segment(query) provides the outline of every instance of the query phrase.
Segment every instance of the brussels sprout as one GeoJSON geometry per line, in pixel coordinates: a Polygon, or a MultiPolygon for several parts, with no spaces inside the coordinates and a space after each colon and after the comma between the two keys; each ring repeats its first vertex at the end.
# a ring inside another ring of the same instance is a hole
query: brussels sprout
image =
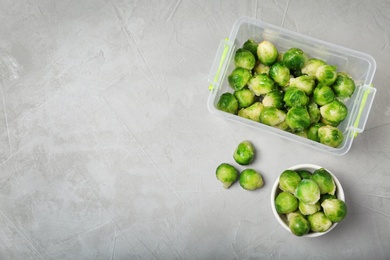
{"type": "Polygon", "coordinates": [[[307,108],[311,121],[311,123],[315,123],[319,122],[319,121],[321,117],[320,111],[317,104],[313,101],[309,101],[309,105],[308,103],[307,108]]]}
{"type": "Polygon", "coordinates": [[[216,170],[216,176],[218,180],[222,182],[224,188],[228,188],[237,180],[238,176],[238,172],[235,168],[235,167],[231,165],[226,163],[223,163],[219,165],[216,170]]]}
{"type": "Polygon", "coordinates": [[[251,142],[250,142],[246,140],[246,141],[241,142],[237,147],[234,152],[233,157],[236,162],[241,165],[246,165],[250,164],[253,160],[254,159],[255,151],[254,147],[251,142]]]}
{"type": "Polygon", "coordinates": [[[311,204],[312,205],[318,202],[320,198],[320,190],[317,184],[317,183],[310,179],[304,179],[299,182],[299,183],[296,190],[295,196],[301,201],[307,204],[311,204]]]}
{"type": "Polygon", "coordinates": [[[235,96],[238,102],[239,107],[241,108],[245,108],[251,105],[255,102],[255,96],[253,92],[247,88],[244,88],[240,90],[234,92],[234,96],[235,96]]]}
{"type": "Polygon", "coordinates": [[[314,90],[313,97],[314,102],[319,105],[322,106],[327,104],[333,101],[335,97],[335,95],[331,87],[329,86],[323,85],[320,82],[314,90]]]}
{"type": "Polygon", "coordinates": [[[280,91],[276,90],[270,92],[265,95],[262,101],[263,105],[267,107],[271,107],[269,106],[275,107],[279,109],[282,109],[284,106],[283,97],[284,99],[284,93],[280,91]]]}
{"type": "Polygon", "coordinates": [[[347,107],[341,102],[336,99],[331,102],[321,107],[320,110],[321,115],[325,120],[336,124],[341,122],[347,117],[348,111],[347,107]]]}
{"type": "Polygon", "coordinates": [[[322,194],[320,197],[319,204],[320,202],[320,206],[324,200],[329,199],[336,199],[337,197],[336,195],[326,194],[322,194]]]}
{"type": "Polygon", "coordinates": [[[299,201],[299,203],[298,208],[300,212],[304,215],[310,215],[315,213],[319,211],[320,211],[321,207],[319,203],[320,202],[318,202],[314,204],[307,204],[301,201],[299,201]]]}
{"type": "Polygon", "coordinates": [[[323,212],[317,212],[313,214],[308,216],[307,218],[309,222],[311,229],[311,231],[316,232],[324,232],[328,230],[332,225],[333,224],[332,221],[327,218],[323,212]]]}
{"type": "Polygon", "coordinates": [[[260,117],[260,122],[267,125],[271,126],[275,126],[280,124],[284,121],[286,117],[286,113],[284,111],[280,110],[275,107],[264,107],[262,110],[260,117]]]}
{"type": "Polygon", "coordinates": [[[304,130],[299,130],[294,132],[294,134],[304,138],[308,138],[307,135],[307,129],[302,129],[304,130]]]}
{"type": "Polygon", "coordinates": [[[303,75],[298,77],[290,79],[289,88],[291,87],[295,87],[302,90],[306,93],[306,95],[310,96],[313,92],[315,85],[315,77],[310,76],[306,75],[303,75]]]}
{"type": "Polygon", "coordinates": [[[221,95],[217,104],[217,108],[220,110],[233,114],[236,114],[238,109],[238,102],[236,98],[232,93],[226,92],[221,95]]]}
{"type": "Polygon", "coordinates": [[[271,66],[269,71],[269,75],[278,85],[282,87],[286,87],[288,84],[290,80],[290,70],[280,62],[277,62],[271,66]]]}
{"type": "Polygon", "coordinates": [[[265,65],[259,62],[258,61],[253,70],[255,74],[264,74],[268,75],[269,74],[270,66],[265,65]]]}
{"type": "Polygon", "coordinates": [[[344,72],[338,72],[336,80],[332,87],[335,93],[338,98],[343,99],[350,98],[354,92],[355,90],[355,83],[353,79],[346,73],[344,72]]]}
{"type": "Polygon", "coordinates": [[[251,78],[252,76],[251,71],[243,68],[235,68],[232,72],[228,77],[228,81],[230,86],[235,90],[239,90],[245,87],[245,86],[251,78]]]}
{"type": "Polygon", "coordinates": [[[319,82],[325,85],[332,85],[335,81],[337,77],[337,67],[335,66],[327,65],[323,65],[319,67],[318,68],[316,72],[316,77],[319,82]]]}
{"type": "Polygon", "coordinates": [[[294,194],[297,187],[301,180],[301,178],[297,172],[293,170],[286,170],[282,172],[282,173],[279,177],[279,188],[283,191],[288,192],[294,194]]]}
{"type": "Polygon", "coordinates": [[[243,69],[251,70],[254,68],[256,61],[255,57],[254,56],[250,51],[242,49],[238,49],[235,54],[234,60],[235,64],[236,67],[245,68],[243,69]]]}
{"type": "Polygon", "coordinates": [[[261,188],[263,185],[263,179],[260,173],[252,169],[246,169],[241,172],[239,179],[240,186],[246,190],[255,190],[261,188]]]}
{"type": "Polygon", "coordinates": [[[301,106],[305,106],[307,105],[309,101],[309,97],[306,95],[304,91],[295,87],[288,87],[286,91],[285,92],[283,100],[288,107],[301,106]]]}
{"type": "Polygon", "coordinates": [[[302,69],[301,68],[302,73],[311,76],[316,76],[317,69],[321,66],[326,65],[326,62],[322,60],[313,58],[306,62],[306,63],[302,69]]]}
{"type": "Polygon", "coordinates": [[[275,89],[275,84],[273,80],[268,76],[265,74],[258,74],[254,76],[249,80],[248,85],[249,89],[253,91],[256,96],[258,96],[269,93],[275,89]]]}
{"type": "MultiPolygon", "coordinates": [[[[298,70],[290,70],[290,76],[293,78],[299,77],[304,75],[300,69],[296,69],[298,70]]],[[[291,82],[291,79],[290,80],[291,82]]]]}
{"type": "Polygon", "coordinates": [[[302,236],[306,234],[310,231],[310,225],[308,221],[305,217],[298,213],[294,212],[287,214],[288,224],[289,222],[289,227],[292,233],[297,236],[302,236]]]}
{"type": "Polygon", "coordinates": [[[277,49],[271,42],[267,41],[263,40],[265,41],[260,42],[257,48],[257,55],[260,62],[266,65],[271,65],[276,62],[276,61],[278,57],[278,53],[277,49]]]}
{"type": "Polygon", "coordinates": [[[320,140],[320,143],[336,148],[343,142],[343,135],[341,131],[337,128],[329,125],[327,125],[320,127],[318,130],[318,136],[320,140]]]}
{"type": "Polygon", "coordinates": [[[250,106],[246,108],[243,108],[238,111],[238,116],[252,120],[258,122],[260,122],[260,118],[261,112],[263,108],[264,107],[262,103],[258,102],[255,102],[250,106]]]}
{"type": "Polygon", "coordinates": [[[311,120],[308,112],[306,108],[304,107],[299,106],[295,106],[290,109],[287,113],[286,118],[286,122],[290,128],[294,131],[298,131],[302,130],[306,128],[310,125],[311,120]]]}
{"type": "Polygon", "coordinates": [[[339,123],[341,122],[332,122],[328,121],[322,117],[321,116],[320,121],[321,123],[325,125],[328,125],[336,127],[341,124],[339,123]]]}
{"type": "Polygon", "coordinates": [[[285,121],[282,122],[278,124],[273,126],[274,127],[281,130],[286,131],[288,131],[289,127],[285,121]]]}
{"type": "Polygon", "coordinates": [[[305,58],[304,53],[301,49],[297,48],[291,48],[285,52],[283,56],[283,63],[287,68],[297,70],[295,69],[300,69],[304,66],[305,62],[305,58]]]}
{"type": "Polygon", "coordinates": [[[334,195],[336,190],[336,186],[334,181],[330,173],[323,168],[322,168],[315,171],[314,172],[311,179],[316,182],[318,186],[320,189],[320,193],[323,194],[329,194],[334,195]]]}
{"type": "Polygon", "coordinates": [[[308,137],[308,139],[318,142],[320,142],[320,137],[319,139],[318,131],[320,127],[324,126],[324,124],[320,123],[314,123],[309,127],[307,135],[308,137]]]}
{"type": "Polygon", "coordinates": [[[325,199],[321,204],[323,211],[325,215],[330,221],[335,222],[339,222],[345,218],[347,214],[347,207],[344,201],[343,201],[339,199],[325,199]]]}
{"type": "Polygon", "coordinates": [[[311,177],[311,175],[312,173],[306,170],[296,170],[296,171],[302,180],[303,179],[310,179],[311,177]]]}
{"type": "Polygon", "coordinates": [[[294,212],[298,207],[298,200],[295,196],[288,192],[282,192],[278,194],[275,200],[275,205],[276,211],[280,214],[288,214],[286,213],[294,212]]]}
{"type": "Polygon", "coordinates": [[[257,51],[258,43],[252,39],[248,39],[243,45],[242,49],[249,51],[253,54],[256,59],[257,59],[257,51]]]}

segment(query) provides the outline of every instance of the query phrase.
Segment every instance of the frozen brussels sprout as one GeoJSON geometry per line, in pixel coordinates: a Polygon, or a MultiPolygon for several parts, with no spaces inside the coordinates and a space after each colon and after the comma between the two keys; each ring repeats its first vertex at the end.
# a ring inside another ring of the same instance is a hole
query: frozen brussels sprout
{"type": "Polygon", "coordinates": [[[335,95],[331,87],[323,84],[319,83],[315,89],[314,88],[313,98],[314,102],[319,105],[322,106],[327,104],[333,101],[335,97],[335,95]]]}
{"type": "Polygon", "coordinates": [[[294,87],[288,87],[286,91],[285,92],[283,100],[288,107],[301,106],[305,106],[307,105],[309,101],[309,97],[306,95],[304,91],[298,88],[294,87]]]}
{"type": "Polygon", "coordinates": [[[243,108],[238,111],[238,116],[252,120],[258,122],[260,122],[260,118],[261,112],[263,108],[264,107],[262,103],[258,102],[255,102],[250,106],[246,108],[243,108]]]}
{"type": "Polygon", "coordinates": [[[276,211],[280,214],[285,214],[296,211],[298,207],[298,200],[295,196],[288,192],[282,192],[278,194],[275,200],[275,205],[276,211]]]}
{"type": "Polygon", "coordinates": [[[283,63],[287,68],[295,70],[300,69],[304,66],[305,62],[305,58],[304,53],[301,49],[297,48],[290,48],[284,53],[283,58],[283,63]]]}
{"type": "Polygon", "coordinates": [[[269,66],[276,62],[276,61],[278,57],[278,53],[277,49],[271,42],[264,40],[258,44],[257,51],[257,55],[260,62],[264,64],[269,66]]]}
{"type": "Polygon", "coordinates": [[[310,123],[311,123],[310,116],[306,108],[307,107],[297,106],[293,106],[287,113],[286,118],[286,122],[290,128],[294,131],[299,131],[303,130],[308,127],[309,127],[310,123]]]}
{"type": "Polygon", "coordinates": [[[302,179],[310,179],[311,177],[311,172],[306,170],[296,170],[296,171],[301,178],[302,179]]]}
{"type": "Polygon", "coordinates": [[[309,105],[308,103],[307,108],[311,121],[311,123],[315,123],[319,122],[319,121],[321,117],[320,111],[317,104],[313,101],[309,101],[309,105]]]}
{"type": "Polygon", "coordinates": [[[240,186],[246,190],[255,190],[261,188],[263,185],[263,179],[261,174],[255,170],[251,169],[246,169],[241,172],[239,179],[240,186]]]}
{"type": "Polygon", "coordinates": [[[237,67],[239,68],[235,68],[228,77],[228,81],[230,86],[235,90],[239,90],[245,87],[248,82],[251,78],[252,76],[251,71],[243,68],[237,67]]]}
{"type": "Polygon", "coordinates": [[[257,51],[258,43],[252,39],[248,39],[243,45],[242,49],[249,51],[253,54],[256,59],[257,59],[257,51]]]}
{"type": "Polygon", "coordinates": [[[265,65],[259,62],[258,61],[253,70],[255,74],[264,74],[268,75],[269,74],[270,66],[265,65]]]}
{"type": "Polygon", "coordinates": [[[255,153],[255,149],[251,142],[246,140],[245,140],[238,145],[234,152],[233,157],[236,162],[241,165],[247,165],[251,163],[253,161],[255,153]]]}
{"type": "Polygon", "coordinates": [[[321,168],[317,170],[312,174],[312,180],[315,181],[320,189],[320,193],[323,194],[329,194],[334,195],[336,190],[336,186],[334,181],[330,173],[323,168],[321,168]]]}
{"type": "Polygon", "coordinates": [[[228,188],[237,180],[238,176],[238,172],[235,168],[235,167],[231,165],[226,163],[223,163],[219,165],[216,170],[216,176],[218,180],[222,182],[224,188],[228,188]]]}
{"type": "Polygon", "coordinates": [[[275,107],[264,107],[262,110],[260,117],[260,122],[267,125],[271,126],[275,126],[281,124],[284,120],[285,122],[286,114],[284,111],[280,110],[275,107]]]}
{"type": "Polygon", "coordinates": [[[337,97],[341,99],[346,99],[351,97],[355,90],[355,83],[353,79],[347,73],[343,72],[339,72],[338,74],[337,72],[337,76],[336,80],[332,86],[333,89],[337,97]]]}
{"type": "Polygon", "coordinates": [[[269,71],[269,75],[278,85],[282,87],[286,87],[289,83],[290,79],[290,70],[280,62],[277,62],[271,66],[269,71]]]}
{"type": "Polygon", "coordinates": [[[301,178],[297,172],[293,170],[284,170],[279,177],[279,187],[282,191],[289,192],[289,193],[294,194],[297,187],[301,180],[301,178]]]}
{"type": "Polygon", "coordinates": [[[324,126],[324,124],[320,123],[313,123],[308,129],[308,134],[307,132],[308,139],[318,142],[320,142],[320,137],[319,139],[318,131],[320,127],[324,126]]]}
{"type": "Polygon", "coordinates": [[[289,87],[295,87],[302,90],[309,96],[312,94],[315,87],[315,77],[306,75],[302,75],[295,78],[291,78],[290,80],[289,87]]]}
{"type": "Polygon", "coordinates": [[[242,49],[238,49],[235,54],[234,60],[235,64],[236,67],[245,68],[243,69],[251,70],[254,68],[256,61],[255,57],[254,56],[250,51],[242,49]]]}
{"type": "Polygon", "coordinates": [[[317,80],[321,83],[325,85],[332,85],[335,81],[337,77],[337,67],[335,66],[327,65],[323,65],[317,68],[316,75],[315,75],[317,80]]]}
{"type": "Polygon", "coordinates": [[[320,206],[324,200],[329,199],[336,199],[337,197],[336,195],[326,194],[322,194],[320,197],[319,204],[320,202],[320,206]]]}
{"type": "Polygon", "coordinates": [[[307,219],[309,222],[311,229],[311,231],[316,232],[324,232],[328,230],[332,225],[333,224],[331,220],[325,216],[326,215],[322,212],[320,211],[308,216],[307,219]]]}
{"type": "Polygon", "coordinates": [[[308,221],[304,216],[299,213],[295,212],[294,212],[287,214],[288,224],[289,222],[289,227],[292,233],[297,236],[302,236],[310,232],[310,225],[308,221]]]}
{"type": "Polygon", "coordinates": [[[284,103],[283,99],[284,97],[284,93],[281,91],[276,90],[270,92],[265,95],[262,101],[263,105],[267,107],[271,107],[269,106],[275,107],[279,109],[283,109],[284,107],[284,103]]]}
{"type": "Polygon", "coordinates": [[[345,218],[347,214],[347,207],[345,203],[345,202],[339,199],[325,199],[321,204],[321,206],[325,215],[330,221],[335,222],[339,222],[345,218]]]}
{"type": "Polygon", "coordinates": [[[238,102],[239,108],[245,108],[251,105],[255,102],[255,96],[253,92],[247,88],[244,88],[240,90],[234,92],[234,96],[235,96],[238,102]]]}
{"type": "Polygon", "coordinates": [[[302,73],[311,76],[316,76],[317,69],[321,66],[326,65],[326,62],[322,60],[314,58],[311,59],[307,61],[304,66],[301,70],[302,73]]]}
{"type": "Polygon", "coordinates": [[[317,184],[317,183],[310,179],[304,179],[299,182],[299,183],[297,187],[295,195],[298,199],[304,203],[313,205],[314,204],[318,202],[320,198],[320,190],[317,184]]]}
{"type": "Polygon", "coordinates": [[[321,115],[325,120],[335,124],[339,124],[340,123],[346,118],[348,114],[348,110],[346,106],[341,102],[336,99],[331,102],[321,107],[320,110],[321,115]]]}
{"type": "Polygon", "coordinates": [[[299,201],[299,203],[298,208],[300,212],[304,215],[310,215],[315,213],[319,211],[320,211],[321,207],[319,202],[318,202],[314,204],[307,204],[301,201],[299,201]]]}
{"type": "Polygon", "coordinates": [[[320,127],[318,130],[318,136],[320,140],[320,143],[336,148],[341,145],[341,144],[343,141],[343,134],[338,128],[328,125],[327,125],[320,127]]]}
{"type": "Polygon", "coordinates": [[[236,114],[238,109],[238,102],[236,98],[232,93],[226,92],[221,95],[217,104],[217,108],[222,111],[224,111],[232,114],[236,114]]]}
{"type": "Polygon", "coordinates": [[[275,89],[275,84],[273,80],[270,77],[265,74],[258,74],[254,76],[249,80],[248,85],[249,89],[254,92],[255,95],[258,96],[269,93],[275,89]]]}

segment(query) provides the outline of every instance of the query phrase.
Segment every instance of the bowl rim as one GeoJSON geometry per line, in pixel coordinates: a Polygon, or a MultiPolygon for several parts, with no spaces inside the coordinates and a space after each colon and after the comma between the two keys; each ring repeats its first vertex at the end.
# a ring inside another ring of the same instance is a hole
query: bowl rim
{"type": "MultiPolygon", "coordinates": [[[[336,187],[336,194],[338,199],[345,201],[345,195],[341,184],[335,175],[331,171],[324,167],[314,164],[298,164],[285,169],[286,170],[307,170],[313,173],[316,170],[323,168],[330,173],[335,183],[336,187]]],[[[276,197],[280,192],[279,185],[279,181],[280,173],[272,186],[271,195],[271,205],[272,211],[275,217],[282,227],[292,234],[292,233],[288,225],[287,219],[276,211],[275,204],[274,202],[276,197]]],[[[311,232],[299,237],[318,237],[327,234],[337,226],[338,222],[332,224],[332,225],[327,231],[323,232],[311,232]]]]}

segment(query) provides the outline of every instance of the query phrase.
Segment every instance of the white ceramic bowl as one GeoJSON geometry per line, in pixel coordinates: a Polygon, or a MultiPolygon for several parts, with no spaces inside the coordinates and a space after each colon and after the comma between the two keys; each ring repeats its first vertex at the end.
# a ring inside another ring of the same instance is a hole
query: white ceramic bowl
{"type": "MultiPolygon", "coordinates": [[[[298,164],[287,169],[294,170],[306,170],[312,173],[318,169],[323,168],[329,172],[333,178],[336,185],[336,195],[338,199],[345,201],[345,197],[343,189],[339,181],[333,173],[324,167],[312,164],[298,164]]],[[[272,187],[271,196],[271,207],[274,215],[277,220],[287,231],[291,233],[286,216],[284,214],[280,214],[276,211],[275,204],[275,200],[277,196],[281,191],[278,186],[279,186],[279,176],[272,187]]],[[[333,223],[331,227],[327,231],[323,232],[313,232],[311,231],[307,234],[301,237],[318,237],[323,235],[331,231],[339,223],[333,223]]]]}

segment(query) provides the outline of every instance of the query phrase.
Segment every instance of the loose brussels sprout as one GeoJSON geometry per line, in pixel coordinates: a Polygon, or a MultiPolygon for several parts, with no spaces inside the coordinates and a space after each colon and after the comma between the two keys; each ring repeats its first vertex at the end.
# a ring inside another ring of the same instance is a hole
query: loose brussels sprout
{"type": "Polygon", "coordinates": [[[278,53],[277,49],[271,42],[267,41],[263,40],[265,41],[260,42],[257,48],[257,55],[260,62],[264,64],[269,66],[276,62],[276,61],[278,57],[278,53]]]}
{"type": "Polygon", "coordinates": [[[302,90],[309,96],[312,94],[315,87],[315,77],[306,75],[303,75],[298,77],[290,79],[289,88],[291,87],[295,87],[302,90]]]}
{"type": "Polygon", "coordinates": [[[332,85],[335,81],[337,77],[337,67],[335,66],[327,65],[323,65],[319,67],[318,68],[316,72],[316,77],[319,82],[325,85],[332,85]]]}
{"type": "Polygon", "coordinates": [[[353,79],[346,73],[344,72],[338,72],[336,80],[332,87],[335,93],[338,98],[343,99],[350,98],[354,92],[355,90],[355,83],[353,79]]]}
{"type": "Polygon", "coordinates": [[[337,128],[329,125],[327,125],[320,127],[318,130],[318,136],[320,140],[320,143],[336,148],[343,142],[343,135],[341,131],[337,128]]]}
{"type": "Polygon", "coordinates": [[[241,187],[247,190],[255,190],[261,188],[263,185],[263,179],[260,173],[252,169],[246,169],[242,171],[240,175],[239,182],[241,187]]]}
{"type": "Polygon", "coordinates": [[[258,122],[260,122],[260,118],[261,112],[263,108],[264,107],[262,103],[258,102],[255,102],[250,106],[246,108],[243,108],[238,111],[238,116],[242,117],[258,122]]]}
{"type": "Polygon", "coordinates": [[[327,104],[333,101],[335,97],[335,95],[331,87],[323,84],[319,83],[315,89],[314,88],[313,98],[314,102],[319,105],[322,106],[327,104]]]}
{"type": "Polygon", "coordinates": [[[235,64],[236,67],[240,67],[248,70],[252,70],[254,68],[256,61],[255,57],[254,56],[250,51],[242,49],[238,49],[235,54],[234,60],[235,64]]]}
{"type": "Polygon", "coordinates": [[[301,178],[297,172],[293,170],[286,170],[282,172],[282,173],[279,177],[279,188],[283,191],[288,192],[292,194],[294,194],[297,187],[301,180],[301,178]]]}
{"type": "Polygon", "coordinates": [[[318,142],[320,142],[320,139],[318,133],[319,128],[323,126],[325,124],[319,123],[314,123],[309,127],[307,135],[308,137],[308,139],[318,142]]]}
{"type": "Polygon", "coordinates": [[[286,91],[285,92],[283,100],[288,107],[301,106],[305,106],[307,105],[309,101],[309,97],[306,95],[304,91],[298,88],[294,87],[288,87],[286,91]]]}
{"type": "Polygon", "coordinates": [[[236,98],[232,93],[226,92],[221,95],[217,104],[217,108],[222,111],[224,111],[232,114],[236,114],[238,109],[238,102],[236,98]]]}
{"type": "Polygon", "coordinates": [[[341,122],[347,117],[348,111],[347,107],[341,102],[336,99],[331,102],[321,107],[320,110],[321,116],[327,121],[337,124],[341,122]]]}
{"type": "Polygon", "coordinates": [[[317,104],[313,101],[309,101],[309,105],[308,103],[307,108],[311,121],[311,123],[315,123],[319,122],[319,121],[321,117],[320,111],[317,104]]]}
{"type": "Polygon", "coordinates": [[[233,157],[236,162],[241,165],[246,165],[250,164],[253,160],[254,159],[255,151],[254,147],[251,142],[250,142],[246,140],[246,141],[241,142],[237,147],[234,152],[233,157]]]}
{"type": "Polygon", "coordinates": [[[324,213],[320,211],[308,216],[307,218],[309,222],[311,229],[311,231],[316,232],[324,232],[328,230],[332,225],[333,224],[332,221],[327,218],[324,213]]]}
{"type": "Polygon", "coordinates": [[[307,129],[302,129],[304,130],[299,130],[294,132],[294,134],[298,135],[299,136],[304,138],[308,138],[307,135],[307,129]]]}
{"type": "Polygon", "coordinates": [[[237,69],[236,67],[228,77],[228,81],[230,86],[235,90],[239,90],[245,87],[245,86],[251,78],[252,76],[251,71],[243,68],[238,67],[237,69]]]}
{"type": "Polygon", "coordinates": [[[289,127],[285,121],[284,121],[279,124],[272,126],[276,128],[284,131],[288,131],[289,127]]]}
{"type": "Polygon", "coordinates": [[[286,122],[290,128],[294,131],[298,131],[302,130],[306,128],[310,125],[311,120],[308,112],[306,108],[307,107],[295,106],[290,109],[287,113],[286,118],[286,122]]]}
{"type": "Polygon", "coordinates": [[[276,126],[282,123],[286,118],[286,114],[284,111],[280,110],[275,107],[264,107],[262,110],[260,117],[260,122],[267,125],[272,126],[276,126]]]}
{"type": "Polygon", "coordinates": [[[336,199],[337,197],[336,195],[326,194],[322,194],[320,197],[319,204],[320,202],[320,206],[324,200],[329,199],[336,199]]]}
{"type": "Polygon", "coordinates": [[[320,193],[323,194],[329,194],[334,195],[336,190],[336,186],[334,181],[330,173],[323,168],[322,168],[315,171],[314,172],[311,179],[316,182],[318,186],[320,189],[320,193]]]}
{"type": "Polygon", "coordinates": [[[259,62],[258,61],[253,70],[255,74],[264,74],[268,75],[269,74],[270,66],[265,65],[259,62]]]}
{"type": "Polygon", "coordinates": [[[275,200],[275,205],[276,211],[280,214],[288,214],[286,213],[294,212],[298,207],[298,200],[295,196],[288,192],[282,192],[278,194],[275,200]]]}
{"type": "Polygon", "coordinates": [[[299,205],[298,207],[300,212],[304,215],[309,215],[313,214],[317,212],[321,209],[319,202],[318,202],[314,204],[307,204],[301,201],[299,201],[299,205]]]}
{"type": "Polygon", "coordinates": [[[234,96],[235,96],[238,102],[239,108],[245,108],[251,105],[255,102],[255,96],[253,92],[247,88],[244,88],[240,90],[234,92],[234,96]]]}
{"type": "Polygon", "coordinates": [[[238,176],[238,172],[235,168],[235,167],[231,165],[226,163],[223,163],[219,165],[216,170],[216,176],[218,180],[222,182],[224,188],[228,188],[237,180],[238,176]]]}
{"type": "Polygon", "coordinates": [[[297,48],[291,48],[285,52],[283,56],[283,63],[287,68],[297,70],[295,69],[300,69],[304,66],[305,62],[305,58],[304,53],[301,49],[297,48]]]}
{"type": "Polygon", "coordinates": [[[323,209],[323,211],[325,215],[330,221],[335,222],[339,222],[345,218],[347,214],[347,207],[344,201],[343,201],[339,199],[325,199],[322,203],[321,205],[323,209]]]}
{"type": "Polygon", "coordinates": [[[271,66],[269,71],[269,75],[278,85],[282,87],[286,87],[289,83],[290,79],[290,70],[280,62],[277,62],[271,66]]]}
{"type": "Polygon", "coordinates": [[[321,66],[326,65],[326,62],[322,60],[313,58],[307,62],[301,70],[303,74],[305,74],[311,76],[316,76],[317,69],[321,66]]]}
{"type": "Polygon", "coordinates": [[[299,182],[299,183],[296,190],[295,196],[301,201],[307,204],[311,204],[312,205],[318,202],[320,198],[320,190],[317,184],[317,183],[310,179],[304,179],[299,182]]]}
{"type": "Polygon", "coordinates": [[[289,227],[292,233],[297,236],[302,236],[306,234],[310,231],[310,225],[307,219],[302,215],[296,212],[292,212],[287,215],[288,223],[289,223],[289,227]]]}
{"type": "Polygon", "coordinates": [[[263,99],[262,102],[265,107],[271,107],[269,106],[275,107],[279,109],[282,109],[284,106],[283,97],[284,99],[284,93],[280,91],[276,90],[274,91],[272,91],[266,94],[263,99]]]}
{"type": "Polygon", "coordinates": [[[306,170],[296,170],[296,171],[302,180],[303,179],[310,179],[311,177],[311,172],[310,172],[306,170]]]}
{"type": "Polygon", "coordinates": [[[265,74],[258,74],[254,76],[249,80],[248,85],[249,89],[253,91],[256,96],[258,96],[269,93],[275,89],[275,84],[273,80],[268,76],[265,74]]]}
{"type": "Polygon", "coordinates": [[[257,51],[258,43],[252,39],[248,39],[243,45],[242,49],[250,51],[254,56],[257,60],[257,51]]]}
{"type": "Polygon", "coordinates": [[[321,123],[325,125],[328,125],[336,127],[341,123],[339,122],[332,122],[328,121],[322,117],[321,116],[320,121],[321,123]]]}

